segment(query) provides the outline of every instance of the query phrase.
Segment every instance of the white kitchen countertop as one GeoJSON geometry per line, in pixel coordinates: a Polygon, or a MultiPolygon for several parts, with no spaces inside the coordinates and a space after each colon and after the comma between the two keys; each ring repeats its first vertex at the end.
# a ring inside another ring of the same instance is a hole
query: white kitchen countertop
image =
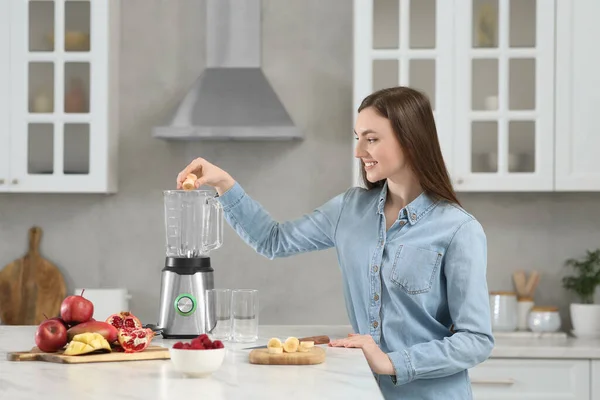
{"type": "MultiPolygon", "coordinates": [[[[6,356],[6,352],[30,350],[34,345],[35,326],[22,327],[0,326],[0,399],[14,400],[42,398],[46,400],[61,399],[126,399],[130,400],[171,399],[266,399],[383,399],[380,390],[360,349],[331,348],[326,346],[326,362],[316,365],[284,366],[251,365],[248,361],[249,351],[241,348],[265,344],[270,337],[279,337],[283,340],[289,336],[301,337],[327,334],[332,339],[347,336],[351,328],[344,326],[260,326],[259,331],[259,342],[246,344],[225,342],[225,346],[228,350],[222,367],[209,378],[186,378],[173,369],[170,360],[162,360],[77,364],[62,364],[34,361],[9,362],[6,356]]],[[[159,335],[151,343],[169,347],[177,340],[165,340],[159,335]]]]}
{"type": "Polygon", "coordinates": [[[600,339],[584,339],[570,336],[566,338],[542,338],[526,339],[520,338],[516,339],[502,337],[496,338],[496,342],[490,358],[522,358],[563,359],[600,359],[600,339]]]}
{"type": "MultiPolygon", "coordinates": [[[[339,399],[357,398],[369,400],[383,398],[366,361],[360,349],[333,348],[325,346],[327,357],[325,363],[312,366],[266,366],[249,364],[247,347],[265,344],[270,337],[279,337],[283,340],[289,336],[301,337],[325,334],[333,338],[345,337],[351,328],[347,326],[260,326],[259,331],[260,337],[257,343],[243,344],[224,342],[228,351],[223,366],[209,378],[186,378],[173,370],[170,360],[141,361],[71,365],[32,361],[10,362],[6,360],[6,352],[27,350],[34,346],[35,326],[19,327],[0,326],[0,399],[20,400],[42,397],[47,400],[69,398],[84,399],[173,399],[194,396],[204,399],[303,399],[316,398],[339,399]]],[[[600,339],[556,338],[528,339],[515,339],[502,337],[497,339],[491,358],[596,359],[600,359],[600,339]]],[[[158,336],[151,343],[169,347],[177,340],[165,340],[158,336]]]]}

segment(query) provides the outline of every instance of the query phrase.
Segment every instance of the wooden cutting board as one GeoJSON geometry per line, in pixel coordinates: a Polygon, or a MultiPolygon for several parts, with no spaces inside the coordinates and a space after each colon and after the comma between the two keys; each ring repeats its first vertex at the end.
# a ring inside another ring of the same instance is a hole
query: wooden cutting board
{"type": "Polygon", "coordinates": [[[60,306],[66,295],[66,286],[60,270],[53,264],[40,255],[39,246],[42,234],[41,228],[33,226],[29,231],[29,248],[27,253],[22,257],[6,265],[0,272],[0,319],[4,325],[37,325],[46,319],[44,313],[49,317],[59,316],[60,306]]]}
{"type": "Polygon", "coordinates": [[[164,347],[151,345],[142,352],[132,353],[117,352],[88,354],[73,356],[65,356],[59,352],[55,353],[45,353],[34,347],[31,351],[21,352],[9,352],[7,355],[7,361],[41,361],[57,363],[75,364],[103,362],[118,362],[129,361],[152,360],[170,359],[169,349],[164,347]]]}
{"type": "Polygon", "coordinates": [[[310,365],[319,364],[325,361],[326,355],[325,350],[320,347],[314,346],[307,352],[284,353],[276,354],[269,354],[267,349],[256,349],[251,351],[249,355],[250,364],[277,365],[310,365]]]}

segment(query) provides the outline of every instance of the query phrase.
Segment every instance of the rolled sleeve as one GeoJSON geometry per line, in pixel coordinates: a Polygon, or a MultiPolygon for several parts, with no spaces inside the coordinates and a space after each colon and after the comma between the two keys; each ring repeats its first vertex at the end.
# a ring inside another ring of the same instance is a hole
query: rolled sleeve
{"type": "Polygon", "coordinates": [[[394,375],[390,375],[392,381],[394,385],[402,385],[408,383],[413,380],[415,375],[415,371],[412,365],[409,354],[405,351],[398,351],[396,352],[392,352],[387,354],[393,365],[394,369],[394,375]]]}

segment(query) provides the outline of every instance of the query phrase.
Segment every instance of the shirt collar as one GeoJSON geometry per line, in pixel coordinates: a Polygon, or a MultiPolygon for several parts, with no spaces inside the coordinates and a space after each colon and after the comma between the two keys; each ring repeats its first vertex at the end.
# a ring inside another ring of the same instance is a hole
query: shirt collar
{"type": "MultiPolygon", "coordinates": [[[[415,224],[436,205],[440,202],[424,191],[410,203],[402,209],[400,211],[398,218],[406,217],[411,225],[415,224]]],[[[383,214],[385,202],[387,195],[387,190],[388,186],[386,180],[380,192],[377,208],[377,214],[383,214]]]]}

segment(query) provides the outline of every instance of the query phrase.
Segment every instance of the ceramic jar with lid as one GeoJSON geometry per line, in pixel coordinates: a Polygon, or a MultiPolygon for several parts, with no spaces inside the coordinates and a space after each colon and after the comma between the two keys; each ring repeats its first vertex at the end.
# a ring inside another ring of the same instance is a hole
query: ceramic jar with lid
{"type": "Polygon", "coordinates": [[[494,291],[489,294],[492,329],[494,331],[502,331],[506,332],[513,331],[517,329],[518,316],[517,311],[517,296],[515,292],[505,291],[494,291]]]}
{"type": "Polygon", "coordinates": [[[533,298],[529,297],[518,297],[517,302],[517,312],[518,316],[517,329],[520,331],[524,331],[528,329],[528,320],[529,314],[534,305],[533,298]]]}
{"type": "Polygon", "coordinates": [[[528,320],[528,325],[530,330],[534,332],[555,332],[559,330],[561,326],[561,318],[557,307],[551,306],[535,306],[530,309],[528,320]]]}

